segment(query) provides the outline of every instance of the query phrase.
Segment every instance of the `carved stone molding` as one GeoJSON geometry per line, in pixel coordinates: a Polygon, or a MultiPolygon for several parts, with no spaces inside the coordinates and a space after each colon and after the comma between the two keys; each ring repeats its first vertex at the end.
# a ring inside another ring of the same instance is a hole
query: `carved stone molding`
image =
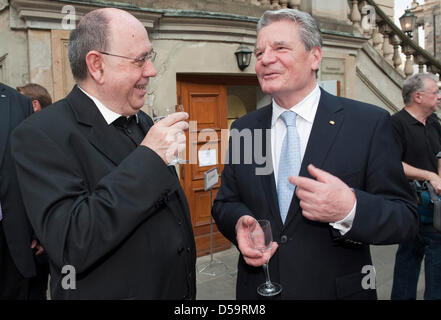
{"type": "Polygon", "coordinates": [[[8,0],[0,0],[0,12],[4,10],[4,9],[8,7],[8,0]]]}
{"type": "MultiPolygon", "coordinates": [[[[59,1],[37,0],[11,0],[11,19],[10,23],[12,29],[25,29],[29,28],[40,29],[56,29],[54,30],[66,29],[63,25],[63,19],[69,14],[73,17],[76,22],[80,20],[82,16],[90,11],[104,6],[99,4],[59,1]],[[73,13],[67,10],[73,8],[73,13]]],[[[142,22],[146,28],[151,29],[161,14],[158,10],[145,11],[143,10],[133,10],[133,6],[120,7],[130,12],[142,22]]]]}
{"type": "MultiPolygon", "coordinates": [[[[257,18],[230,14],[211,12],[189,10],[157,9],[141,8],[131,5],[121,4],[116,7],[119,7],[131,13],[140,20],[148,30],[152,39],[181,39],[199,41],[210,41],[237,42],[251,45],[255,44],[257,18]]],[[[73,9],[74,14],[70,13],[75,23],[83,16],[90,11],[103,6],[98,3],[84,3],[65,1],[31,0],[11,0],[11,29],[31,29],[69,30],[74,28],[70,25],[66,26],[63,22],[67,15],[67,8],[73,9]]]]}

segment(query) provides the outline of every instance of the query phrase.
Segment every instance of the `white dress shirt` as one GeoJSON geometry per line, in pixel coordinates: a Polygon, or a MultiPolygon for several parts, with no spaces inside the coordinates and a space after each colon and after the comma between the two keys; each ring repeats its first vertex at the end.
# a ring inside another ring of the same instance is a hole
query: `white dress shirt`
{"type": "MultiPolygon", "coordinates": [[[[321,94],[318,84],[309,95],[290,109],[297,114],[296,125],[300,141],[301,157],[302,162],[307,145],[318,106],[321,94]]],[[[287,109],[278,106],[274,99],[272,102],[273,107],[271,127],[271,138],[272,156],[275,181],[277,187],[277,182],[279,163],[283,140],[287,131],[285,123],[279,116],[287,109]]],[[[356,202],[355,202],[354,207],[345,218],[334,223],[330,223],[331,226],[339,230],[342,235],[349,231],[352,225],[355,216],[356,202]]]]}
{"type": "MultiPolygon", "coordinates": [[[[109,125],[117,119],[122,115],[117,113],[113,111],[107,107],[96,98],[88,93],[79,86],[78,87],[79,89],[93,101],[104,118],[107,124],[109,125]]],[[[136,120],[138,124],[138,116],[136,113],[136,120]]]]}

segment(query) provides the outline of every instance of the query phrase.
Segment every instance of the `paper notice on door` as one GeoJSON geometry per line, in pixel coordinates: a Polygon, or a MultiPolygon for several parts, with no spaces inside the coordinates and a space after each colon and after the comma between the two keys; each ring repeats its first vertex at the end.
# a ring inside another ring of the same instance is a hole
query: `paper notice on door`
{"type": "Polygon", "coordinates": [[[217,154],[216,149],[211,149],[207,150],[200,150],[198,151],[198,155],[199,167],[201,167],[215,165],[217,164],[217,154]]]}

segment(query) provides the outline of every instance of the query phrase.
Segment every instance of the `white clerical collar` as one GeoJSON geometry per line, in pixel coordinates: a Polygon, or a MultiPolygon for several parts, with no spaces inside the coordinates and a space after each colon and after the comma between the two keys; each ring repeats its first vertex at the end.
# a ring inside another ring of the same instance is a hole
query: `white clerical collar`
{"type": "MultiPolygon", "coordinates": [[[[96,98],[88,93],[79,86],[77,87],[93,101],[104,118],[107,124],[109,125],[117,119],[122,115],[117,113],[113,111],[107,107],[96,98]]],[[[136,120],[138,124],[138,116],[137,114],[135,115],[136,119],[136,120]]]]}
{"type": "MultiPolygon", "coordinates": [[[[315,115],[317,111],[318,105],[320,99],[321,93],[318,83],[315,88],[300,102],[289,109],[294,112],[302,118],[307,121],[311,123],[314,121],[315,115]]],[[[272,120],[272,126],[273,128],[279,117],[286,109],[279,106],[273,98],[272,103],[273,107],[272,120]]]]}

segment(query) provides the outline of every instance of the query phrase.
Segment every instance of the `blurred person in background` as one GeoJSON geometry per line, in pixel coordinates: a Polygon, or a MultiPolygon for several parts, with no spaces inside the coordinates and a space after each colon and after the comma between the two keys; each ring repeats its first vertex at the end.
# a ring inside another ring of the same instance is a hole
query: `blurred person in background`
{"type": "Polygon", "coordinates": [[[25,84],[27,85],[17,87],[17,90],[22,94],[30,98],[32,102],[34,112],[39,111],[53,103],[52,102],[52,99],[48,91],[42,86],[38,84],[32,83],[25,84]]]}

